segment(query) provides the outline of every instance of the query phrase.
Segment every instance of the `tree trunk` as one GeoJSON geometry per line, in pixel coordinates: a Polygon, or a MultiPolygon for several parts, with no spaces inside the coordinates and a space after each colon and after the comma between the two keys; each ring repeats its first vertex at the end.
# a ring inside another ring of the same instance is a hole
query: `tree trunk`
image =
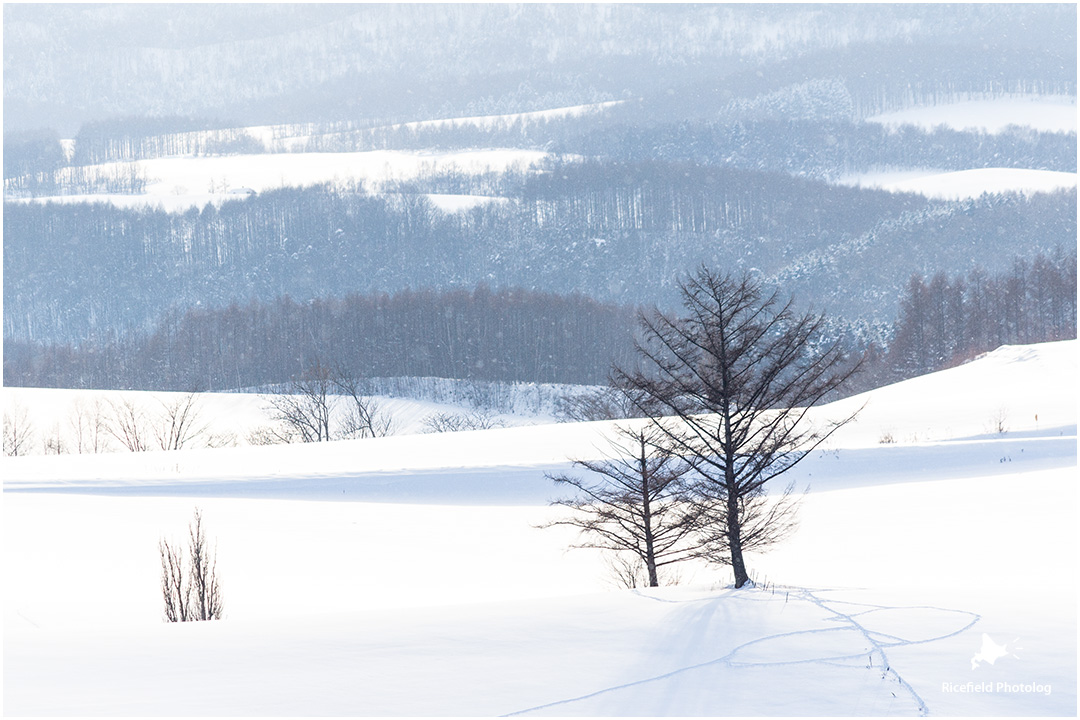
{"type": "Polygon", "coordinates": [[[640,474],[642,481],[643,520],[646,549],[646,565],[648,573],[649,587],[658,587],[658,577],[655,557],[654,542],[650,504],[649,479],[647,460],[647,450],[643,439],[641,443],[640,474]]]}
{"type": "Polygon", "coordinates": [[[735,582],[735,588],[742,588],[749,580],[743,557],[741,541],[741,530],[738,511],[738,499],[734,493],[729,490],[727,498],[727,509],[726,516],[728,540],[728,545],[735,582]]]}

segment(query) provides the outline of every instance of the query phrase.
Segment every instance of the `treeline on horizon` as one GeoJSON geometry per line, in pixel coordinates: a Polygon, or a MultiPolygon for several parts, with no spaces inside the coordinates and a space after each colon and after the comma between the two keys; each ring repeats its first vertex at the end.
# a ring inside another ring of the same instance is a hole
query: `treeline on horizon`
{"type": "Polygon", "coordinates": [[[152,332],[102,337],[74,344],[45,345],[4,340],[4,380],[7,385],[109,389],[216,390],[264,386],[297,378],[317,364],[360,377],[438,377],[494,381],[587,384],[604,384],[612,362],[627,363],[633,356],[633,333],[636,314],[634,307],[601,303],[582,295],[559,295],[515,289],[493,290],[482,284],[471,290],[405,291],[297,301],[286,296],[267,303],[255,301],[213,309],[170,311],[152,332]]]}
{"type": "MultiPolygon", "coordinates": [[[[494,290],[482,284],[471,290],[409,291],[297,302],[285,296],[273,302],[171,312],[152,332],[98,338],[75,345],[4,341],[4,384],[10,386],[161,390],[221,390],[266,386],[298,378],[315,365],[336,368],[357,377],[440,377],[511,382],[604,384],[613,364],[628,367],[633,363],[637,310],[631,306],[600,303],[583,295],[564,296],[510,289],[494,290]]],[[[886,347],[844,337],[851,351],[868,353],[867,367],[848,390],[857,392],[945,368],[1006,344],[1025,344],[1076,338],[1076,250],[1016,259],[1008,271],[993,274],[979,268],[962,275],[910,276],[886,347]]]]}
{"type": "Polygon", "coordinates": [[[1006,344],[1027,344],[1077,338],[1077,252],[1075,246],[1070,252],[1059,251],[1049,256],[1040,254],[1031,260],[1016,258],[1008,272],[991,274],[978,267],[965,275],[950,277],[940,271],[928,279],[920,274],[913,275],[906,286],[889,350],[889,365],[904,376],[920,375],[951,365],[1006,344]]]}

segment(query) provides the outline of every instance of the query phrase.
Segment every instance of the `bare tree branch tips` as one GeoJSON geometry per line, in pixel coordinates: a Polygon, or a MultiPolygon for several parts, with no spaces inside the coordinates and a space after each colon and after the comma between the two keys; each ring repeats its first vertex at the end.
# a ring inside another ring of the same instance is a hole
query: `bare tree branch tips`
{"type": "Polygon", "coordinates": [[[220,584],[217,573],[216,544],[213,548],[207,542],[200,509],[196,508],[188,530],[188,543],[185,555],[184,548],[163,538],[159,542],[159,551],[161,566],[161,589],[164,606],[164,619],[168,622],[184,622],[222,619],[223,607],[220,584]]]}

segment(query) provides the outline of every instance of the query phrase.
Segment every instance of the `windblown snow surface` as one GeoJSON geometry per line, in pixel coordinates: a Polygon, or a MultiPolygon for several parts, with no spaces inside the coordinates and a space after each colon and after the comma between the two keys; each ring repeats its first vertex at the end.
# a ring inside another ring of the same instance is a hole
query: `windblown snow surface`
{"type": "Polygon", "coordinates": [[[537,528],[561,513],[547,504],[558,493],[544,473],[567,469],[567,457],[595,455],[610,424],[552,425],[299,446],[105,455],[80,464],[56,457],[5,458],[3,505],[4,567],[4,711],[10,715],[390,715],[709,715],[946,715],[1047,716],[1076,714],[1076,341],[999,349],[971,363],[822,407],[815,418],[838,417],[865,403],[861,415],[791,473],[799,488],[809,485],[796,534],[770,554],[749,557],[759,587],[734,590],[725,571],[699,565],[681,570],[680,584],[654,589],[619,589],[596,550],[566,550],[576,537],[572,530],[537,528]],[[158,588],[158,539],[181,537],[196,505],[217,548],[226,619],[204,623],[164,624],[158,588]]]}

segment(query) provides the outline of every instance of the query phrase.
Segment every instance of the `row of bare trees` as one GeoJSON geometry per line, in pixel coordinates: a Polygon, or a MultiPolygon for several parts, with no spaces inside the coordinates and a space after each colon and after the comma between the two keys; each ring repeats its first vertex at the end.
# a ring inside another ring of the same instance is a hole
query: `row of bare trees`
{"type": "MultiPolygon", "coordinates": [[[[116,442],[129,451],[138,452],[154,449],[177,450],[200,443],[207,447],[218,447],[232,443],[232,436],[212,433],[204,419],[197,393],[188,393],[170,400],[157,399],[160,406],[155,413],[129,397],[110,401],[77,399],[72,406],[68,419],[68,432],[62,432],[60,421],[42,433],[41,446],[44,454],[79,453],[98,453],[110,451],[116,442]]],[[[25,407],[16,402],[4,410],[3,445],[5,456],[28,455],[34,447],[37,433],[25,407]]]]}
{"type": "Polygon", "coordinates": [[[554,475],[555,482],[574,488],[574,495],[556,502],[577,511],[551,523],[576,527],[583,531],[580,546],[610,550],[641,562],[649,586],[659,585],[660,568],[693,558],[732,566],[736,588],[750,582],[745,553],[764,550],[788,535],[795,526],[798,500],[793,483],[774,493],[770,483],[792,469],[855,415],[812,421],[810,410],[830,397],[860,369],[861,359],[850,357],[837,342],[824,341],[825,316],[813,313],[796,314],[792,301],[782,302],[776,293],[768,294],[750,277],[721,276],[704,268],[681,285],[684,313],[675,317],[655,311],[641,314],[640,369],[615,369],[607,403],[644,419],[620,423],[602,459],[574,461],[587,476],[554,475]]]}
{"type": "Polygon", "coordinates": [[[281,391],[267,396],[268,410],[277,424],[259,427],[248,436],[250,444],[271,444],[297,442],[322,442],[340,439],[358,439],[388,436],[394,432],[393,417],[384,411],[377,399],[366,394],[363,381],[340,367],[330,368],[317,359],[315,364],[298,378],[287,383],[281,391]]]}
{"type": "MultiPolygon", "coordinates": [[[[158,399],[159,409],[155,412],[129,397],[110,401],[77,399],[68,418],[69,432],[63,433],[59,422],[40,436],[43,454],[108,452],[118,444],[128,451],[177,450],[193,447],[221,447],[236,444],[235,434],[212,432],[197,393],[188,393],[169,400],[158,399]]],[[[266,395],[267,410],[274,422],[251,431],[246,439],[252,444],[267,444],[355,439],[385,436],[394,433],[394,421],[375,398],[367,394],[363,381],[339,368],[333,370],[318,362],[299,378],[266,395]]],[[[16,402],[4,410],[3,446],[5,455],[26,455],[34,451],[38,434],[25,408],[16,402]]],[[[437,430],[444,431],[452,428],[440,426],[437,430]]]]}

